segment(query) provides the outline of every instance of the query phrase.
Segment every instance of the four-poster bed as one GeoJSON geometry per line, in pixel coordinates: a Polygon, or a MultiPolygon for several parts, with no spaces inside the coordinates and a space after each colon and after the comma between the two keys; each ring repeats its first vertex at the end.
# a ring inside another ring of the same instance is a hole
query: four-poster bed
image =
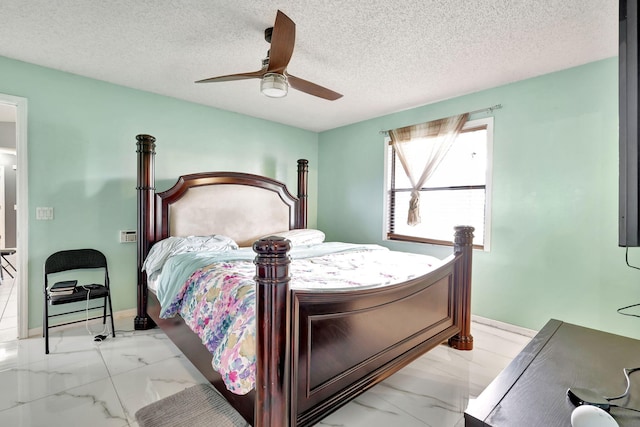
{"type": "Polygon", "coordinates": [[[167,191],[156,193],[154,172],[155,138],[149,135],[137,135],[138,174],[138,239],[137,268],[138,276],[136,329],[147,329],[158,325],[189,359],[248,422],[258,427],[310,426],[434,347],[447,340],[452,347],[462,350],[471,350],[473,346],[470,325],[472,227],[456,227],[453,254],[428,273],[405,282],[384,287],[330,291],[324,290],[290,289],[290,242],[282,237],[259,238],[283,230],[305,229],[307,225],[307,160],[298,160],[298,197],[292,196],[284,184],[266,177],[236,172],[215,172],[184,175],[167,191]],[[255,241],[256,337],[255,389],[244,396],[228,391],[220,376],[211,366],[212,355],[180,316],[164,319],[159,314],[161,309],[157,296],[147,288],[147,275],[143,270],[143,264],[153,244],[171,236],[208,235],[227,235],[245,247],[255,241]]]}

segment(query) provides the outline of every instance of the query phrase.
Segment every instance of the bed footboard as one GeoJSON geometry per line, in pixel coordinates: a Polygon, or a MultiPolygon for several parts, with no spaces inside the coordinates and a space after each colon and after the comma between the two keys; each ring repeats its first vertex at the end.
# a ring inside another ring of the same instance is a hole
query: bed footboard
{"type": "Polygon", "coordinates": [[[460,226],[456,228],[454,253],[437,270],[408,282],[387,288],[371,290],[351,290],[343,292],[319,292],[288,289],[289,242],[276,236],[256,242],[257,325],[255,427],[311,426],[352,399],[386,378],[432,348],[448,340],[451,346],[461,350],[471,350],[473,346],[470,324],[471,263],[473,227],[460,226]]]}

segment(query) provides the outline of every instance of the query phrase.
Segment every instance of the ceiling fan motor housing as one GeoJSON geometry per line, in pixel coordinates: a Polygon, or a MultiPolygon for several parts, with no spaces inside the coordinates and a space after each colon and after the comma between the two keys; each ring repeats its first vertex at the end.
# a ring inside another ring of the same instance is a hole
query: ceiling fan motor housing
{"type": "Polygon", "coordinates": [[[273,31],[273,27],[268,27],[270,28],[266,28],[264,32],[264,37],[267,43],[271,43],[272,35],[273,31]]]}
{"type": "Polygon", "coordinates": [[[286,96],[288,91],[288,85],[286,77],[282,74],[274,73],[267,73],[262,77],[261,84],[261,92],[265,95],[269,97],[278,98],[286,96]]]}

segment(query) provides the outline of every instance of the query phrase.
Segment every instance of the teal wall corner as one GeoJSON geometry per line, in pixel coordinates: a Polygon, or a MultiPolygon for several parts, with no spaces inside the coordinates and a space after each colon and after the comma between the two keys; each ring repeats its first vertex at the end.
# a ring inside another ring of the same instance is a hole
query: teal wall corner
{"type": "MultiPolygon", "coordinates": [[[[640,338],[639,319],[620,315],[616,310],[633,302],[640,302],[640,272],[626,266],[624,249],[617,247],[618,222],[618,68],[617,57],[600,61],[350,125],[321,133],[319,140],[319,193],[318,210],[319,226],[330,240],[340,239],[355,242],[379,243],[394,249],[445,257],[451,248],[384,241],[384,137],[380,131],[501,104],[503,108],[490,112],[494,118],[491,252],[474,251],[472,311],[477,315],[537,330],[552,318],[640,338]]],[[[640,265],[640,252],[631,248],[630,258],[640,265]]]]}

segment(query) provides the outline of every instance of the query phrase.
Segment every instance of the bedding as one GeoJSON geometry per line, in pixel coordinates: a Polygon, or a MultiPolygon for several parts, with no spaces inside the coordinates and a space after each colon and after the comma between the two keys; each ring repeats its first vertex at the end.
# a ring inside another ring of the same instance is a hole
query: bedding
{"type": "MultiPolygon", "coordinates": [[[[162,273],[158,279],[157,297],[161,305],[161,318],[167,318],[179,314],[191,329],[196,332],[213,356],[212,367],[220,373],[227,389],[236,394],[245,394],[254,388],[255,380],[255,270],[254,260],[255,252],[248,248],[239,248],[213,251],[181,253],[168,257],[160,269],[162,273]]],[[[289,268],[292,289],[329,289],[336,291],[351,289],[355,287],[378,287],[406,281],[424,274],[441,264],[441,260],[430,256],[395,252],[378,245],[361,245],[333,242],[328,243],[293,246],[290,255],[292,261],[289,268]]]]}
{"type": "Polygon", "coordinates": [[[154,245],[143,263],[142,269],[153,281],[161,270],[166,260],[175,255],[183,253],[202,251],[224,251],[238,249],[237,243],[232,239],[226,236],[220,235],[209,235],[207,236],[202,236],[170,237],[163,240],[154,245]]]}
{"type": "Polygon", "coordinates": [[[293,247],[308,245],[314,245],[322,243],[325,241],[325,235],[322,231],[315,229],[295,229],[274,233],[261,237],[264,238],[271,236],[282,237],[289,240],[292,248],[293,247]]]}

